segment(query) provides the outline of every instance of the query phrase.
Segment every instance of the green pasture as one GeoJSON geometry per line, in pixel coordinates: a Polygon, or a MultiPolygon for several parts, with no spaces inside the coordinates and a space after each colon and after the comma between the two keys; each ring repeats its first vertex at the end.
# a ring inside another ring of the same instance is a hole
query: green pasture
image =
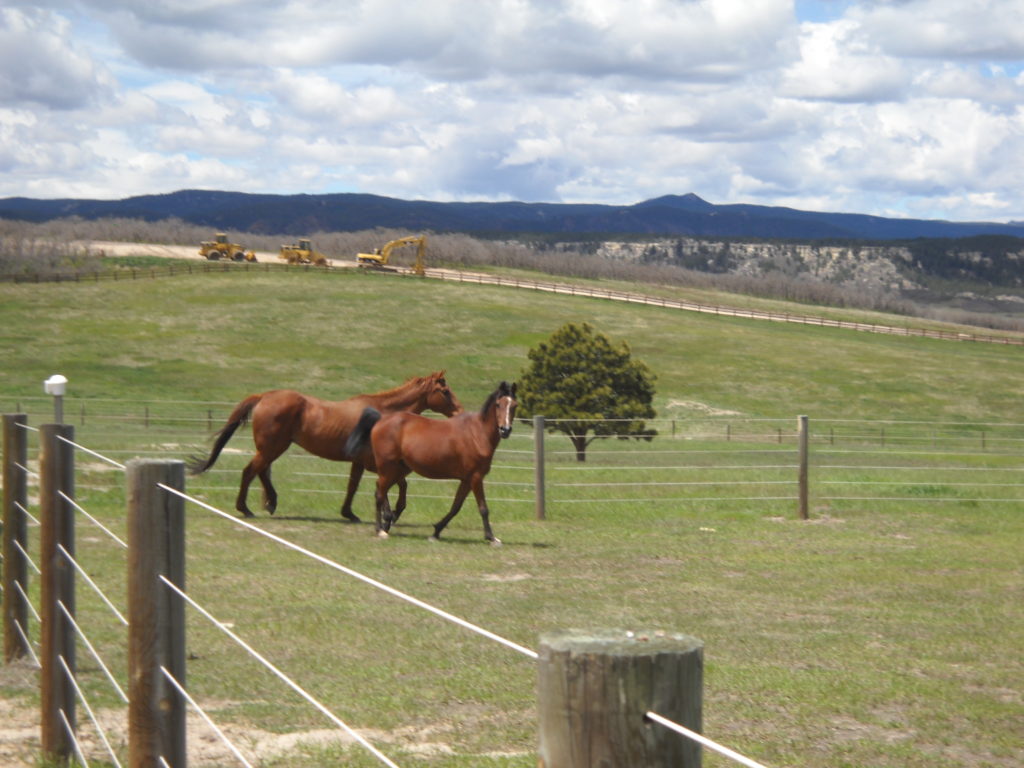
{"type": "MultiPolygon", "coordinates": [[[[429,526],[446,512],[455,484],[413,481],[411,506],[387,542],[372,538],[372,526],[343,524],[337,514],[348,468],[290,451],[273,469],[281,500],[276,517],[260,512],[253,524],[530,648],[543,631],[567,628],[669,629],[705,641],[705,734],[769,766],[998,767],[1021,764],[1024,676],[1020,645],[1024,621],[1024,494],[1013,488],[1022,466],[1019,399],[1024,349],[729,319],[591,299],[360,273],[240,272],[90,284],[0,285],[0,411],[28,410],[31,425],[51,420],[42,381],[55,372],[70,378],[65,414],[81,444],[119,461],[138,455],[182,458],[207,447],[208,433],[245,394],[283,386],[338,400],[444,367],[464,406],[475,409],[500,379],[515,379],[526,363],[526,351],[567,321],[587,321],[615,341],[623,340],[657,375],[658,437],[651,443],[608,441],[593,445],[584,470],[572,460],[566,439],[548,435],[548,520],[534,520],[529,426],[520,425],[498,451],[487,489],[500,549],[485,545],[471,500],[437,545],[426,542],[429,526]],[[796,415],[810,415],[815,464],[811,521],[797,521],[791,480],[796,415]],[[962,487],[981,471],[1000,473],[991,488],[962,487]],[[692,468],[683,476],[661,468],[672,461],[692,468]]],[[[267,540],[199,506],[188,511],[188,590],[195,599],[404,767],[534,766],[535,662],[267,540]]],[[[265,766],[379,765],[361,748],[318,737],[333,726],[190,609],[188,687],[246,754],[265,766]]],[[[77,501],[118,534],[123,534],[123,476],[94,457],[78,454],[77,501]]],[[[78,559],[117,604],[124,605],[124,550],[84,519],[78,529],[78,559]]],[[[190,493],[229,514],[252,440],[240,432],[211,473],[187,480],[190,493]]],[[[124,681],[123,629],[86,585],[78,586],[78,616],[111,667],[124,681]]],[[[80,672],[93,706],[116,718],[121,703],[86,650],[79,649],[80,672]]],[[[33,707],[37,696],[27,663],[0,668],[0,696],[33,707]]],[[[358,515],[371,518],[372,478],[367,477],[355,502],[358,515]]],[[[231,758],[212,748],[196,765],[233,765],[231,758]]],[[[706,752],[705,766],[734,765],[706,752]]],[[[189,737],[209,741],[198,722],[189,737]]]]}

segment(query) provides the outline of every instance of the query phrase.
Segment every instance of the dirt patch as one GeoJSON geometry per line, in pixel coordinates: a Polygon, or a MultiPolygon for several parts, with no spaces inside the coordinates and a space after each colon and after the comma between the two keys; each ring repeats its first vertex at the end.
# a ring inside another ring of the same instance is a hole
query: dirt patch
{"type": "Polygon", "coordinates": [[[712,406],[697,401],[675,400],[670,400],[667,404],[667,408],[672,409],[682,409],[692,411],[711,416],[741,416],[741,412],[716,408],[712,406]]]}
{"type": "MultiPolygon", "coordinates": [[[[41,747],[39,701],[29,693],[38,687],[38,669],[27,659],[0,666],[0,685],[5,690],[0,697],[0,767],[5,768],[36,768],[39,764],[41,747]]],[[[249,760],[256,763],[325,748],[364,749],[353,736],[339,728],[322,728],[286,733],[270,732],[243,724],[221,722],[214,711],[209,714],[231,743],[249,760]]],[[[424,758],[444,757],[455,753],[450,743],[457,738],[458,725],[451,721],[429,724],[419,724],[391,730],[357,729],[358,734],[385,754],[398,751],[424,758]]],[[[197,767],[235,765],[239,762],[229,747],[200,716],[189,709],[187,717],[188,764],[197,767]]],[[[122,761],[127,755],[127,707],[94,711],[106,739],[122,761]]],[[[109,753],[87,712],[79,705],[77,738],[89,763],[110,761],[109,753]]],[[[200,702],[208,710],[231,706],[231,701],[200,702]]]]}
{"type": "MultiPolygon", "coordinates": [[[[153,256],[157,257],[206,261],[206,257],[199,255],[198,246],[167,245],[139,243],[128,243],[108,241],[84,241],[79,244],[93,252],[106,256],[153,256]]],[[[256,251],[257,263],[285,263],[279,258],[279,254],[265,251],[256,251]]],[[[328,265],[334,267],[356,266],[356,262],[351,260],[334,260],[328,259],[328,265]]]]}
{"type": "Polygon", "coordinates": [[[911,729],[885,727],[875,724],[868,724],[846,716],[837,716],[831,720],[832,739],[837,743],[844,743],[854,741],[870,741],[890,744],[905,741],[914,738],[915,734],[911,729]]]}
{"type": "Polygon", "coordinates": [[[16,700],[0,698],[0,764],[9,768],[35,768],[39,751],[39,729],[38,712],[28,707],[27,703],[16,700]]]}
{"type": "MultiPolygon", "coordinates": [[[[226,737],[249,761],[276,759],[312,748],[339,747],[363,749],[352,736],[336,727],[280,734],[236,724],[217,723],[226,737]]],[[[0,764],[6,768],[36,768],[41,751],[39,715],[36,705],[25,700],[0,698],[0,764]]],[[[427,757],[455,754],[450,746],[437,739],[439,729],[416,727],[387,732],[362,729],[358,734],[386,754],[389,748],[399,748],[410,754],[427,757]]],[[[237,764],[237,758],[225,742],[197,715],[190,712],[187,718],[187,748],[189,766],[216,766],[237,764]]],[[[119,758],[127,755],[127,710],[101,710],[95,713],[106,738],[119,758]]],[[[88,761],[110,761],[109,753],[88,715],[80,709],[78,716],[78,741],[88,761]]]]}

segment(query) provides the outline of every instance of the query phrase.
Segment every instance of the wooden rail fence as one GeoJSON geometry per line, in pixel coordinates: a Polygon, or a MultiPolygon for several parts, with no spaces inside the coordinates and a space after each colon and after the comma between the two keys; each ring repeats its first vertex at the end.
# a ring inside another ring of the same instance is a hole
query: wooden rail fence
{"type": "MultiPolygon", "coordinates": [[[[426,269],[424,277],[456,282],[499,286],[569,295],[603,299],[731,317],[801,324],[882,334],[921,337],[944,340],[1024,346],[1024,337],[963,332],[905,326],[889,326],[790,313],[769,312],[658,297],[643,294],[544,281],[505,277],[444,269],[426,269]]],[[[240,271],[302,270],[306,271],[337,272],[337,268],[269,263],[229,262],[184,263],[160,268],[130,268],[70,274],[0,274],[0,282],[26,283],[67,282],[90,282],[147,279],[197,273],[240,271]]],[[[394,272],[403,275],[413,274],[409,268],[395,267],[394,272]]]]}

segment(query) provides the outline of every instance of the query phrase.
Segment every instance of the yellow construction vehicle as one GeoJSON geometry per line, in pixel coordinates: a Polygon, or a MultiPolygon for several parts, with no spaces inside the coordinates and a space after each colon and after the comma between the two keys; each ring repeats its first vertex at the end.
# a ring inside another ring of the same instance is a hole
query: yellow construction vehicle
{"type": "Polygon", "coordinates": [[[407,236],[389,242],[382,247],[370,254],[362,253],[357,254],[358,266],[375,269],[385,269],[394,248],[415,244],[418,246],[416,260],[412,270],[416,275],[425,276],[425,266],[424,261],[426,242],[426,236],[407,236]]]}
{"type": "Polygon", "coordinates": [[[329,266],[329,261],[325,255],[313,249],[309,238],[300,238],[297,244],[281,245],[279,257],[291,264],[312,264],[318,266],[329,266]]]}
{"type": "Polygon", "coordinates": [[[257,262],[256,254],[252,250],[246,251],[242,245],[229,242],[226,233],[217,233],[214,240],[201,242],[199,254],[209,260],[215,260],[225,259],[235,261],[257,262]]]}

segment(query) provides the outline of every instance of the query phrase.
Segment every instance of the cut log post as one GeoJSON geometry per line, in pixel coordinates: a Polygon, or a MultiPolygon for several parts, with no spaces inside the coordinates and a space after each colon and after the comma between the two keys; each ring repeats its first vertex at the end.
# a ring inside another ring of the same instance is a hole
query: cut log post
{"type": "Polygon", "coordinates": [[[183,498],[158,487],[162,485],[184,492],[184,463],[176,460],[150,460],[132,459],[126,466],[128,544],[128,596],[129,622],[128,645],[129,686],[128,728],[130,768],[150,768],[163,762],[172,768],[184,768],[187,763],[185,723],[185,701],[163,674],[163,667],[182,685],[186,684],[184,601],[160,580],[161,575],[183,591],[185,587],[185,519],[183,498]]]}
{"type": "Polygon", "coordinates": [[[45,424],[40,426],[40,500],[39,504],[40,536],[40,658],[41,744],[44,757],[58,763],[69,761],[74,752],[73,735],[76,728],[76,696],[73,684],[64,668],[65,664],[73,677],[76,670],[76,638],[73,626],[65,613],[75,616],[75,570],[68,558],[75,555],[75,511],[68,499],[74,499],[74,449],[70,443],[74,441],[74,426],[58,424],[45,424]]]}
{"type": "Polygon", "coordinates": [[[27,643],[29,613],[27,604],[18,589],[28,593],[28,565],[20,550],[28,550],[26,506],[27,508],[27,477],[24,469],[27,465],[27,414],[5,414],[3,418],[3,512],[2,534],[3,540],[3,593],[2,597],[4,660],[8,663],[29,653],[30,649],[27,643]]]}
{"type": "Polygon", "coordinates": [[[645,718],[650,711],[698,733],[702,726],[703,643],[690,636],[675,633],[608,630],[592,632],[570,631],[541,635],[538,665],[539,764],[544,768],[697,768],[701,767],[701,746],[645,718]]]}

